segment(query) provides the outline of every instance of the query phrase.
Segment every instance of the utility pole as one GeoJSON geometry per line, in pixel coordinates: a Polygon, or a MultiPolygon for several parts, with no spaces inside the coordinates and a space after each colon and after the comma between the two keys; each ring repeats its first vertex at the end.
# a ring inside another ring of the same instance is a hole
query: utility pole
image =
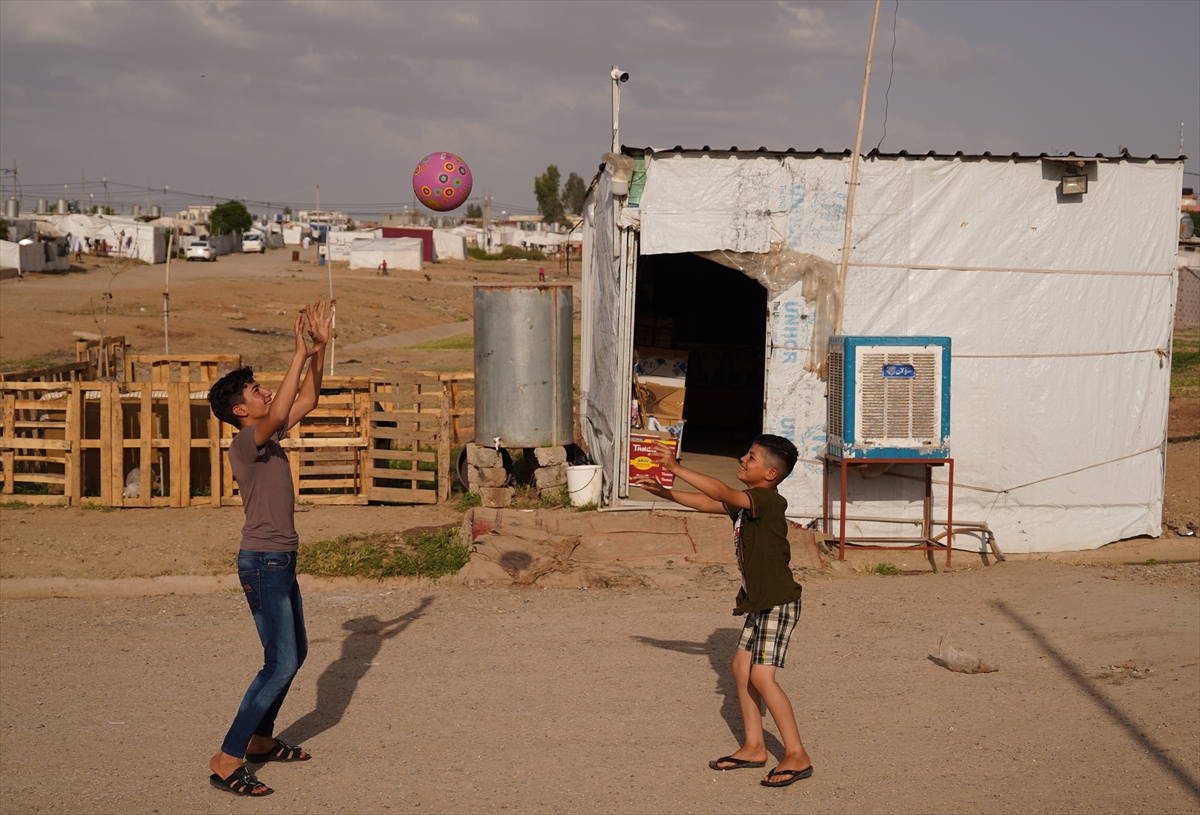
{"type": "Polygon", "coordinates": [[[484,252],[489,252],[490,246],[489,234],[491,221],[491,209],[492,197],[490,192],[485,192],[483,197],[482,218],[482,223],[484,238],[484,252]]]}
{"type": "Polygon", "coordinates": [[[855,148],[851,157],[852,165],[845,219],[844,239],[841,258],[839,281],[839,302],[833,334],[841,334],[844,314],[846,285],[852,229],[852,219],[857,183],[861,146],[873,52],[880,6],[880,0],[876,0],[864,78],[855,148]]]}

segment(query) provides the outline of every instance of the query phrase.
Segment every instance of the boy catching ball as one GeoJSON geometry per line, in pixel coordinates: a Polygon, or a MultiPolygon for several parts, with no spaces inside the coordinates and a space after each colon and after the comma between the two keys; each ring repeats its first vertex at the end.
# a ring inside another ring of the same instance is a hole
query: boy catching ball
{"type": "Polygon", "coordinates": [[[785,758],[759,782],[764,786],[781,787],[812,776],[812,763],[802,744],[791,703],[775,677],[776,669],[784,667],[790,637],[800,616],[802,590],[790,571],[790,547],[787,540],[786,501],[776,488],[790,474],[799,456],[793,443],[775,434],[757,435],[741,461],[737,477],[748,488],[743,491],[732,489],[721,481],[686,468],[677,461],[672,449],[658,442],[653,458],[678,478],[700,490],[698,494],[665,489],[655,478],[644,477],[635,484],[656,496],[704,512],[729,514],[734,524],[734,543],[741,583],[733,614],[747,616],[732,667],[746,734],[739,750],[708,763],[714,771],[764,767],[769,756],[765,744],[761,709],[764,701],[780,732],[785,746],[785,758]]]}

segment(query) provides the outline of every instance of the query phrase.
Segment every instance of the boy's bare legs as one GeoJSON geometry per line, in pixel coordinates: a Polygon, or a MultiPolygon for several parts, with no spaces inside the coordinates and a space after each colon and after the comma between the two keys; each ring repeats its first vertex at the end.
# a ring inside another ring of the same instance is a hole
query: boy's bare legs
{"type": "MultiPolygon", "coordinates": [[[[811,767],[812,763],[802,744],[791,703],[786,694],[775,678],[776,667],[771,665],[751,665],[749,669],[749,687],[754,690],[765,703],[780,732],[785,748],[785,756],[775,770],[794,770],[801,771],[811,767]]],[[[745,653],[745,661],[749,663],[751,653],[739,650],[739,656],[745,653]]],[[[761,743],[761,717],[759,717],[759,738],[761,743]]],[[[763,780],[781,780],[773,779],[769,773],[763,780]]],[[[765,756],[765,748],[760,755],[765,756]]]]}
{"type": "Polygon", "coordinates": [[[766,761],[769,757],[764,741],[761,710],[763,698],[759,692],[751,683],[751,652],[739,648],[735,654],[732,665],[744,727],[744,737],[742,747],[731,755],[738,759],[755,762],[766,761]]]}

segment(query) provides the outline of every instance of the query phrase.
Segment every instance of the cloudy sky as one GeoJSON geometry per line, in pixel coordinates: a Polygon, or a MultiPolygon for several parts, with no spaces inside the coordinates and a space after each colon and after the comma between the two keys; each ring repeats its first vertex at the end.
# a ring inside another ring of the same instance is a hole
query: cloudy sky
{"type": "MultiPolygon", "coordinates": [[[[322,206],[371,216],[412,202],[410,175],[415,162],[435,149],[464,156],[475,174],[474,200],[490,189],[498,211],[534,212],[533,179],[551,163],[590,179],[611,139],[609,67],[615,62],[632,75],[622,92],[621,140],[630,146],[852,148],[873,5],[869,0],[837,2],[327,2],[163,2],[78,2],[3,0],[0,4],[0,166],[17,165],[24,198],[78,196],[81,174],[99,203],[105,175],[115,201],[152,200],[176,210],[196,195],[311,206],[319,183],[322,206]]],[[[863,150],[883,140],[882,150],[1116,153],[1122,144],[1137,155],[1177,156],[1180,122],[1186,123],[1187,173],[1200,171],[1200,0],[1117,2],[899,1],[882,0],[863,150]]],[[[1186,175],[1184,185],[1200,187],[1200,176],[1186,175]]]]}

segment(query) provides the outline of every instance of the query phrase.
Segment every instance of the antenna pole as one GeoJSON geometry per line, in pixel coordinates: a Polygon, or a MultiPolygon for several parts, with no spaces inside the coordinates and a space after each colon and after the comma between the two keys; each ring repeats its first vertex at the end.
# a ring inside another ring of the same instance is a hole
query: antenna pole
{"type": "Polygon", "coordinates": [[[880,7],[880,0],[876,0],[866,64],[860,107],[860,113],[854,151],[852,155],[852,165],[849,191],[847,202],[845,227],[839,278],[839,304],[834,330],[834,334],[841,334],[844,314],[846,282],[849,258],[852,229],[852,217],[856,191],[859,163],[873,52],[880,7]]]}

